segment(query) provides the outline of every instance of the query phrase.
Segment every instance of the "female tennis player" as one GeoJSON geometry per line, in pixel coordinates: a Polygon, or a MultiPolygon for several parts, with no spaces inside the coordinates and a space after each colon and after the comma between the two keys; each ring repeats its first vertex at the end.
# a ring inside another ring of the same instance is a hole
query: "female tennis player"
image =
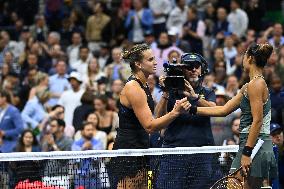
{"type": "Polygon", "coordinates": [[[276,177],[277,171],[277,167],[272,148],[272,142],[269,136],[270,132],[271,108],[269,93],[266,83],[262,74],[263,69],[272,53],[273,47],[268,44],[252,44],[247,50],[243,59],[243,70],[249,74],[250,79],[249,83],[245,84],[237,95],[234,97],[223,106],[217,106],[212,108],[208,107],[198,107],[190,106],[190,112],[194,114],[210,116],[226,116],[235,110],[240,107],[242,112],[241,114],[240,129],[240,144],[239,151],[231,166],[231,171],[235,170],[242,166],[243,171],[246,176],[246,180],[244,184],[244,189],[260,189],[262,185],[262,181],[265,179],[270,179],[276,177]],[[260,138],[265,141],[261,148],[252,162],[250,157],[253,148],[258,138],[260,138]]]}
{"type": "MultiPolygon", "coordinates": [[[[120,95],[119,108],[119,127],[117,130],[117,134],[113,149],[142,149],[149,148],[149,133],[163,129],[182,113],[186,113],[186,111],[190,106],[190,105],[186,98],[178,101],[172,111],[162,117],[155,119],[153,118],[154,104],[149,88],[146,81],[149,75],[154,74],[156,69],[156,61],[152,51],[148,45],[144,44],[137,44],[128,51],[123,54],[123,59],[130,64],[133,75],[129,78],[120,95]]],[[[147,182],[146,173],[147,173],[146,168],[147,160],[143,157],[119,157],[111,159],[111,170],[112,184],[116,188],[129,188],[133,189],[146,187],[147,182]]]]}

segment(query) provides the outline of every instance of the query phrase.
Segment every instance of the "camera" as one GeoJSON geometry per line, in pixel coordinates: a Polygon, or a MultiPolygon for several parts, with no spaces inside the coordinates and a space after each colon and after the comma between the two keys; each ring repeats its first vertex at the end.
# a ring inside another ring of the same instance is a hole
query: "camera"
{"type": "Polygon", "coordinates": [[[208,65],[206,61],[201,55],[194,53],[186,53],[181,56],[181,63],[176,63],[178,62],[174,59],[171,63],[169,62],[164,63],[163,65],[166,76],[164,83],[165,85],[165,89],[168,91],[184,91],[185,89],[185,80],[184,82],[185,77],[183,69],[191,70],[200,68],[201,66],[201,75],[199,75],[199,78],[203,78],[208,72],[208,65]]]}

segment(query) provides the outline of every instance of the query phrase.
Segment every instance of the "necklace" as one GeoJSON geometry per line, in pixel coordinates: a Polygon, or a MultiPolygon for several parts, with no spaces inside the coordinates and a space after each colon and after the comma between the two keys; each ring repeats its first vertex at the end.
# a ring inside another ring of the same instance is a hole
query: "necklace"
{"type": "Polygon", "coordinates": [[[264,76],[262,75],[257,75],[253,77],[252,80],[253,80],[260,77],[260,78],[264,79],[264,76]]]}
{"type": "Polygon", "coordinates": [[[138,76],[136,76],[134,75],[135,78],[141,82],[144,87],[148,87],[148,86],[147,82],[143,83],[143,80],[138,76]]]}

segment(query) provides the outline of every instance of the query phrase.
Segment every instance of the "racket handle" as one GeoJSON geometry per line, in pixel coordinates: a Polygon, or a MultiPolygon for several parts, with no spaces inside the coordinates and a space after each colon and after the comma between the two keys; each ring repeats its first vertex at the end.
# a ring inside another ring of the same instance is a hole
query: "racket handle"
{"type": "Polygon", "coordinates": [[[264,142],[262,139],[258,139],[258,140],[254,148],[253,149],[251,156],[251,159],[253,159],[258,151],[261,147],[264,142]]]}

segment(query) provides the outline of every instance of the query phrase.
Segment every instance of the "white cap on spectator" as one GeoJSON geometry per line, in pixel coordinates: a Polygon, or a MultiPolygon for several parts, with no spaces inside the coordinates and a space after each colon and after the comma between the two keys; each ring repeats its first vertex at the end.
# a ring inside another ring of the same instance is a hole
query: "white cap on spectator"
{"type": "Polygon", "coordinates": [[[168,31],[168,35],[170,35],[175,36],[179,33],[178,28],[173,26],[174,27],[170,27],[170,29],[168,31]]]}
{"type": "Polygon", "coordinates": [[[76,72],[71,72],[71,74],[69,76],[68,80],[70,81],[71,78],[73,78],[77,80],[78,82],[82,83],[82,79],[80,73],[76,72]]]}
{"type": "Polygon", "coordinates": [[[217,96],[222,97],[227,101],[231,98],[226,94],[226,93],[224,89],[217,89],[217,91],[215,91],[216,98],[217,96]]]}

